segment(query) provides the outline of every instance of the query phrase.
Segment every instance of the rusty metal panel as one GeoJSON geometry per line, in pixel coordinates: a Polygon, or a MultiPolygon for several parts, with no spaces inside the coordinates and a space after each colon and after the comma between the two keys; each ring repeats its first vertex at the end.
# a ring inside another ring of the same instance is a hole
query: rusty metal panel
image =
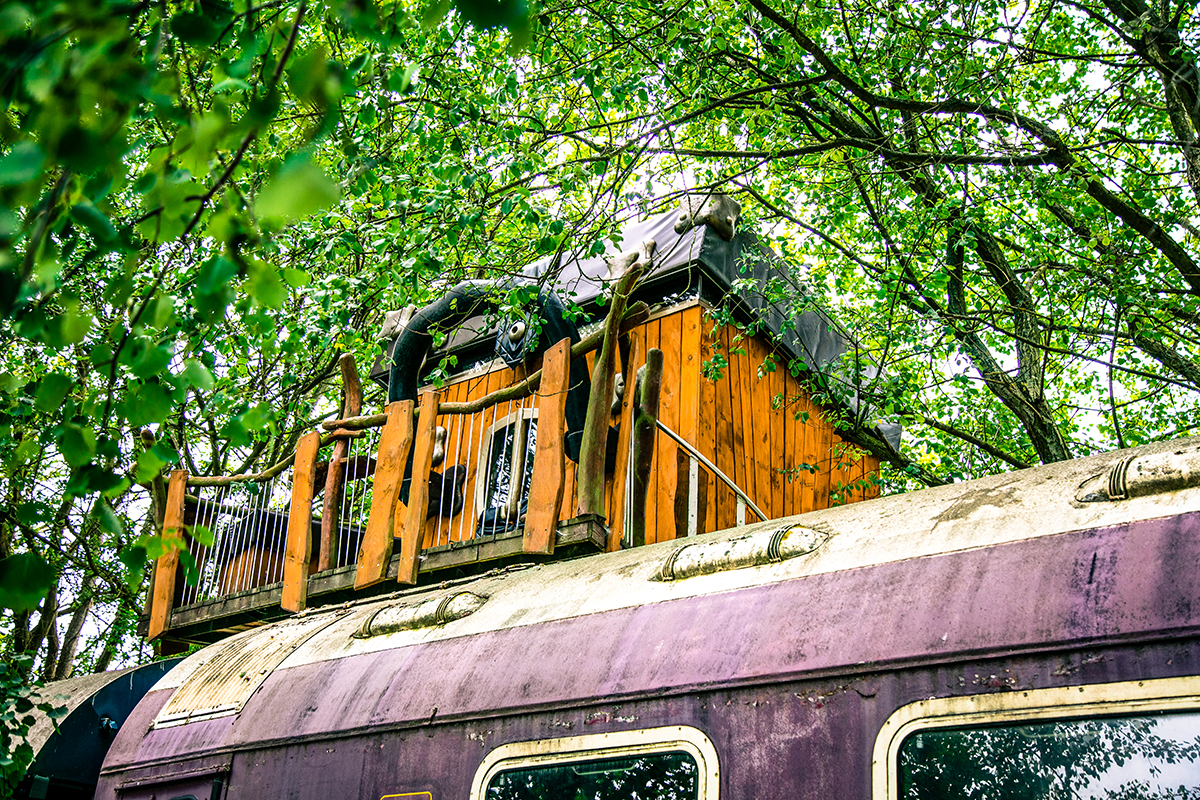
{"type": "Polygon", "coordinates": [[[313,635],[334,622],[347,612],[286,620],[258,630],[250,631],[213,646],[218,652],[186,679],[155,719],[154,728],[162,728],[198,720],[237,714],[246,701],[276,667],[313,635]]]}

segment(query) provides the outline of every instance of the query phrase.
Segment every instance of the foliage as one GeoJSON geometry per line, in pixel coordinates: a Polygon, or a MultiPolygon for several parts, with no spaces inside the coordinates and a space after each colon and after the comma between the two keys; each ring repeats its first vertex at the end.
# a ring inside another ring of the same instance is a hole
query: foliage
{"type": "MultiPolygon", "coordinates": [[[[377,309],[429,297],[431,280],[469,273],[486,238],[509,242],[509,262],[529,257],[524,217],[502,237],[485,231],[483,214],[502,202],[491,194],[488,167],[478,168],[454,132],[472,97],[490,97],[509,77],[509,47],[528,34],[527,7],[515,0],[436,5],[284,2],[86,3],[9,3],[0,10],[0,97],[0,344],[7,356],[0,372],[0,568],[4,573],[0,642],[7,653],[38,653],[38,673],[47,680],[68,677],[77,663],[101,670],[123,653],[143,599],[145,558],[155,552],[166,470],[181,466],[196,475],[254,471],[284,458],[318,418],[337,413],[336,361],[346,351],[370,365],[376,351],[367,320],[377,309]],[[467,41],[487,71],[462,73],[476,88],[443,87],[435,77],[443,62],[462,70],[458,51],[467,41]]],[[[540,218],[529,202],[504,206],[540,218]]]]}
{"type": "Polygon", "coordinates": [[[815,389],[862,411],[844,423],[866,441],[878,418],[904,422],[916,438],[907,455],[867,442],[883,456],[924,482],[941,482],[1184,433],[1197,423],[1199,282],[1193,217],[1200,173],[1194,161],[1200,90],[1193,9],[1122,0],[1111,2],[971,2],[873,3],[844,0],[799,6],[752,0],[747,3],[611,3],[576,13],[573,3],[546,8],[537,18],[531,84],[544,87],[567,72],[589,89],[590,101],[542,118],[531,140],[557,139],[574,160],[604,159],[604,191],[645,199],[641,176],[683,175],[683,182],[735,193],[746,207],[746,223],[766,233],[788,255],[809,265],[794,287],[778,287],[799,305],[832,307],[863,348],[842,371],[817,377],[815,389]]]}
{"type": "Polygon", "coordinates": [[[0,662],[0,797],[13,796],[17,784],[24,775],[35,754],[27,739],[29,733],[36,720],[35,712],[39,712],[56,722],[66,716],[66,708],[55,703],[59,698],[46,699],[39,694],[37,687],[31,686],[25,677],[32,659],[28,656],[16,656],[9,662],[0,662]]]}

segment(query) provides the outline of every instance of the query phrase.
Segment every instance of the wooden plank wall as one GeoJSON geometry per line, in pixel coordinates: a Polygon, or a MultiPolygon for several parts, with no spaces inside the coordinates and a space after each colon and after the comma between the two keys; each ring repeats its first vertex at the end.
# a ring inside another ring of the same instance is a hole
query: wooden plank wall
{"type": "MultiPolygon", "coordinates": [[[[739,339],[733,328],[715,329],[698,301],[655,317],[629,334],[638,339],[641,363],[650,347],[664,350],[664,377],[659,419],[710,458],[773,519],[827,507],[833,502],[853,502],[877,495],[875,489],[845,488],[879,469],[877,460],[846,445],[809,399],[806,389],[787,371],[782,359],[774,371],[761,371],[770,346],[755,338],[739,339]],[[730,361],[720,380],[712,381],[702,377],[702,363],[713,357],[713,345],[730,361]],[[803,463],[816,466],[815,474],[802,468],[803,463]]],[[[466,418],[442,415],[438,422],[447,428],[447,457],[439,471],[455,464],[458,429],[463,426],[464,440],[473,442],[468,459],[465,444],[456,457],[467,468],[464,513],[438,524],[435,517],[426,524],[424,547],[472,538],[478,517],[473,510],[480,432],[508,413],[507,403],[494,410],[466,418]]],[[[651,490],[653,515],[647,522],[647,543],[674,539],[679,529],[675,506],[677,489],[686,491],[687,459],[664,434],[657,438],[651,490]]],[[[736,525],[735,495],[701,466],[700,532],[720,530],[736,525]]],[[[519,381],[524,375],[506,368],[457,380],[442,389],[443,402],[465,402],[519,381]]],[[[573,516],[576,464],[567,461],[561,522],[573,516]]],[[[625,408],[611,423],[624,423],[638,363],[629,367],[625,408]]],[[[614,504],[624,500],[610,482],[606,489],[607,518],[614,519],[614,504]]],[[[755,522],[755,515],[747,509],[747,522],[755,522]]]]}

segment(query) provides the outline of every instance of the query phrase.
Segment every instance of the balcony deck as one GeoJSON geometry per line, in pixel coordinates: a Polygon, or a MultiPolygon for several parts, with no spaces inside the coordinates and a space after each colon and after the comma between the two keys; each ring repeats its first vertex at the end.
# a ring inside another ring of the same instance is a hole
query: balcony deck
{"type": "MultiPolygon", "coordinates": [[[[522,530],[426,548],[421,553],[417,586],[478,574],[482,568],[502,569],[518,562],[528,563],[600,552],[606,547],[608,532],[601,518],[592,516],[568,520],[558,524],[554,556],[524,553],[522,530]]],[[[213,643],[234,633],[292,615],[281,607],[284,583],[276,582],[176,608],[171,612],[167,638],[174,644],[213,643]]],[[[401,555],[397,552],[389,561],[386,580],[364,589],[354,590],[356,564],[316,573],[308,577],[308,597],[312,605],[328,605],[386,594],[410,587],[397,583],[401,555]]],[[[138,631],[143,635],[147,633],[150,617],[147,613],[140,619],[138,631]]]]}

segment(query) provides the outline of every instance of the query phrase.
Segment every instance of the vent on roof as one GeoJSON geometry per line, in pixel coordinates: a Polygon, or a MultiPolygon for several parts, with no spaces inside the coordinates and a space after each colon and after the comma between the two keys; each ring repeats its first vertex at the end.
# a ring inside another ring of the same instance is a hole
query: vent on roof
{"type": "Polygon", "coordinates": [[[1091,477],[1081,485],[1076,495],[1076,500],[1083,502],[1113,501],[1180,490],[1200,485],[1200,448],[1193,447],[1168,452],[1126,457],[1113,464],[1108,471],[1091,477]]]}
{"type": "Polygon", "coordinates": [[[778,562],[815,551],[829,538],[829,534],[801,526],[785,526],[771,531],[762,531],[730,539],[689,544],[674,551],[669,555],[654,578],[665,581],[778,562]]]}
{"type": "Polygon", "coordinates": [[[488,598],[465,590],[417,603],[382,607],[367,617],[360,629],[352,635],[356,638],[365,638],[402,631],[442,625],[470,615],[480,608],[488,598]]]}
{"type": "Polygon", "coordinates": [[[177,689],[153,723],[155,728],[170,727],[204,719],[233,715],[239,712],[246,701],[280,663],[313,635],[349,612],[344,612],[283,621],[211,646],[216,652],[177,689]]]}

